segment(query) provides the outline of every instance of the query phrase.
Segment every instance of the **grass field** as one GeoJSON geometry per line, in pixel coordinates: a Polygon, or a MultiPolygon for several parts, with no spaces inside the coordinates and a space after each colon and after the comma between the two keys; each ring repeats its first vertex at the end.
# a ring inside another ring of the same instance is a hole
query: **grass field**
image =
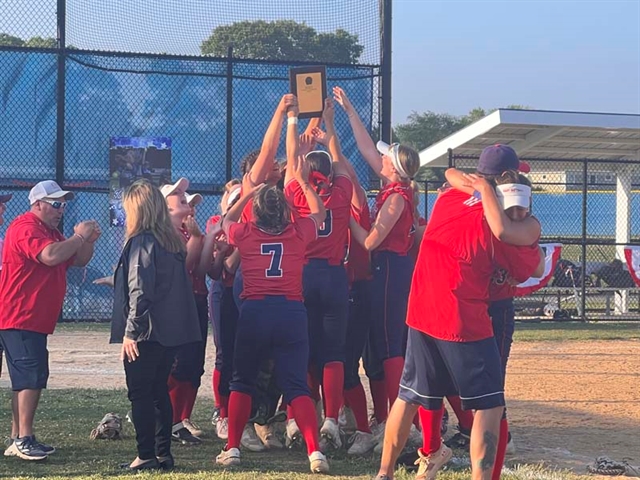
{"type": "MultiPolygon", "coordinates": [[[[105,412],[118,412],[122,414],[130,408],[124,390],[104,390],[83,388],[85,382],[79,382],[77,389],[48,389],[43,395],[36,422],[39,438],[56,446],[58,450],[46,463],[30,463],[14,458],[0,457],[0,477],[21,478],[124,478],[131,477],[119,468],[120,463],[131,461],[135,455],[134,431],[130,423],[125,426],[126,439],[122,441],[92,441],[87,437],[105,412]]],[[[173,446],[178,468],[170,474],[154,474],[158,477],[170,479],[213,479],[244,480],[256,478],[271,479],[295,479],[320,478],[309,473],[305,453],[298,451],[281,451],[257,454],[244,453],[242,467],[233,471],[224,471],[214,466],[213,459],[222,447],[222,442],[213,438],[213,428],[208,420],[211,410],[208,403],[199,401],[193,418],[208,433],[204,444],[197,447],[173,446]]],[[[621,343],[636,345],[635,340],[640,340],[640,324],[626,323],[617,324],[577,323],[543,323],[539,324],[517,324],[516,345],[557,345],[561,342],[581,344],[593,342],[611,341],[611,345],[621,343]]],[[[378,460],[373,455],[363,458],[348,458],[343,452],[330,457],[332,476],[347,479],[369,479],[377,472],[378,460]]],[[[553,462],[549,462],[550,467],[544,468],[536,464],[517,466],[508,462],[509,467],[503,475],[504,479],[574,480],[598,477],[578,475],[567,471],[553,470],[553,462]]],[[[61,324],[55,335],[75,335],[106,333],[108,324],[61,324]]],[[[0,432],[6,436],[10,418],[9,402],[10,393],[7,389],[0,391],[0,432]]],[[[441,480],[460,480],[470,478],[463,458],[457,465],[438,475],[441,480]]],[[[401,472],[396,477],[402,480],[414,478],[412,473],[401,472]]],[[[516,360],[514,378],[518,377],[520,367],[516,360]]],[[[150,478],[153,474],[138,474],[150,478]]]]}

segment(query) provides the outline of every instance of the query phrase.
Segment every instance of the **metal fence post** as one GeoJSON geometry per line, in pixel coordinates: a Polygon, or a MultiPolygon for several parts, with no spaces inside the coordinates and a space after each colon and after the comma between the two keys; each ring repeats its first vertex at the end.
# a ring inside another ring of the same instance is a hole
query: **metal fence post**
{"type": "Polygon", "coordinates": [[[64,157],[65,147],[64,143],[65,135],[65,83],[66,37],[66,0],[57,0],[57,47],[58,51],[57,58],[57,81],[56,98],[57,106],[56,145],[56,163],[55,174],[56,182],[63,187],[65,177],[64,170],[64,157]]]}
{"type": "Polygon", "coordinates": [[[581,284],[581,299],[580,303],[582,311],[577,313],[581,316],[582,321],[586,321],[586,288],[587,266],[587,225],[588,203],[588,159],[583,159],[583,175],[582,208],[582,230],[581,243],[582,267],[583,265],[581,284]]]}
{"type": "Polygon", "coordinates": [[[381,58],[381,65],[380,69],[381,75],[381,124],[380,139],[385,142],[392,143],[391,110],[391,92],[392,52],[392,0],[380,0],[381,4],[381,35],[382,39],[381,58]]]}
{"type": "Polygon", "coordinates": [[[226,135],[226,182],[230,181],[232,177],[232,158],[233,150],[232,146],[233,138],[233,46],[229,44],[227,55],[227,72],[226,83],[227,95],[226,99],[227,103],[226,108],[226,120],[227,124],[226,135]]]}

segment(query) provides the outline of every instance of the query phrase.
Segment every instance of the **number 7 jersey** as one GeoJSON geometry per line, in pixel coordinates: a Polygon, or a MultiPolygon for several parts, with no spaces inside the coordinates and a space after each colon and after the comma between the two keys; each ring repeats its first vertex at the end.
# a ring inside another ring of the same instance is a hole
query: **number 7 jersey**
{"type": "Polygon", "coordinates": [[[254,222],[233,224],[229,229],[228,239],[230,244],[238,248],[241,258],[243,282],[243,291],[239,297],[246,299],[263,299],[266,295],[277,296],[284,296],[289,299],[302,301],[302,273],[305,262],[307,245],[316,239],[318,227],[314,218],[297,218],[295,222],[291,223],[279,234],[272,234],[259,229],[254,222]]]}

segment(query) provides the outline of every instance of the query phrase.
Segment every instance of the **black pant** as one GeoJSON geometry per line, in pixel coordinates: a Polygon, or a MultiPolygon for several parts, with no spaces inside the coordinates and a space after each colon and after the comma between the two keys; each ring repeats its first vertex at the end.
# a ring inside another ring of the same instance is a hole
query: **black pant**
{"type": "Polygon", "coordinates": [[[138,456],[141,460],[149,460],[155,457],[165,457],[170,455],[172,419],[173,414],[167,384],[175,353],[174,349],[165,347],[156,342],[138,342],[140,356],[133,362],[124,361],[128,396],[132,406],[132,419],[136,432],[138,456]]]}
{"type": "Polygon", "coordinates": [[[201,378],[204,372],[209,321],[208,314],[208,300],[206,295],[195,295],[196,305],[199,319],[201,335],[202,340],[183,345],[175,350],[175,360],[171,374],[176,380],[183,382],[190,381],[194,388],[198,389],[201,384],[201,378]]]}

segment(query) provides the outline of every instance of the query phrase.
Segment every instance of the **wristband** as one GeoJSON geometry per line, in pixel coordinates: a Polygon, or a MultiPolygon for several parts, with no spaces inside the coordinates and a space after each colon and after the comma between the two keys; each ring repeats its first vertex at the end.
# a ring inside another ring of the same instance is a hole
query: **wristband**
{"type": "Polygon", "coordinates": [[[83,244],[84,244],[86,240],[85,239],[82,235],[78,233],[74,233],[73,236],[80,238],[83,244]]]}
{"type": "Polygon", "coordinates": [[[298,117],[288,117],[287,121],[287,125],[297,125],[298,123],[298,117]]]}

